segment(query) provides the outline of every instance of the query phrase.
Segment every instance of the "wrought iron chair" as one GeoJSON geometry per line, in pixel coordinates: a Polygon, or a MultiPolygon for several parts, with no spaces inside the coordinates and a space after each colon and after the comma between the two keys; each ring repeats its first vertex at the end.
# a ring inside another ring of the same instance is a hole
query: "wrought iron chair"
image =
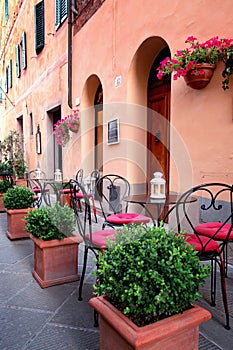
{"type": "MultiPolygon", "coordinates": [[[[42,203],[42,199],[43,189],[41,182],[40,184],[40,180],[38,177],[38,171],[36,170],[32,170],[28,172],[26,172],[26,176],[27,186],[34,194],[36,198],[35,203],[34,201],[34,206],[38,208],[40,207],[42,203]]],[[[46,177],[46,173],[42,171],[40,171],[40,178],[45,179],[46,177]]],[[[48,190],[46,189],[45,189],[46,191],[48,190]]]]}
{"type": "Polygon", "coordinates": [[[184,237],[188,243],[192,244],[195,248],[201,261],[211,261],[211,305],[216,306],[216,285],[217,273],[216,268],[218,264],[220,270],[221,288],[226,320],[225,328],[230,330],[228,304],[227,297],[225,275],[225,264],[223,256],[224,249],[229,241],[233,239],[233,234],[232,230],[233,226],[232,216],[233,216],[232,200],[233,186],[219,183],[210,183],[206,184],[201,184],[190,189],[180,196],[176,204],[172,209],[175,210],[178,232],[185,232],[184,237]],[[203,213],[207,214],[207,210],[211,214],[213,210],[219,211],[222,206],[222,201],[229,202],[229,210],[225,212],[225,216],[218,225],[212,228],[208,235],[204,236],[202,230],[197,230],[198,226],[199,218],[203,213]],[[198,198],[196,204],[189,203],[189,199],[192,195],[198,198]],[[221,237],[221,240],[219,244],[219,237],[221,237]],[[222,236],[222,232],[224,232],[224,237],[222,236]]]}
{"type": "Polygon", "coordinates": [[[127,179],[119,175],[113,174],[109,174],[103,176],[99,178],[96,184],[96,188],[102,212],[104,218],[103,229],[107,226],[109,226],[113,228],[119,226],[130,224],[134,224],[149,223],[150,218],[140,214],[136,213],[128,212],[128,203],[123,199],[130,194],[130,185],[127,179]]]}
{"type": "Polygon", "coordinates": [[[70,187],[70,202],[75,214],[77,226],[78,231],[83,240],[84,244],[84,256],[82,272],[79,287],[78,296],[78,300],[82,300],[82,291],[85,275],[87,262],[88,252],[90,249],[94,254],[98,260],[98,256],[95,251],[104,251],[107,247],[106,239],[107,237],[111,240],[115,239],[114,235],[115,231],[113,229],[105,230],[93,231],[92,227],[90,194],[86,193],[86,192],[82,184],[72,178],[69,183],[70,187]],[[84,211],[81,212],[78,208],[78,199],[77,194],[81,192],[82,194],[82,198],[81,203],[84,207],[84,211]]]}

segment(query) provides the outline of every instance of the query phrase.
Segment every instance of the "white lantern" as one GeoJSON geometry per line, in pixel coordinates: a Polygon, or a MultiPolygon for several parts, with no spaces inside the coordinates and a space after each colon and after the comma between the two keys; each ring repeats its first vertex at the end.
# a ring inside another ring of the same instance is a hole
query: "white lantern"
{"type": "Polygon", "coordinates": [[[62,173],[60,169],[56,169],[55,174],[54,172],[54,177],[55,181],[61,182],[62,180],[62,173]]]}
{"type": "Polygon", "coordinates": [[[37,179],[41,179],[42,177],[42,172],[40,168],[37,168],[35,172],[36,174],[35,178],[37,179]]]}
{"type": "Polygon", "coordinates": [[[151,193],[150,197],[154,199],[164,199],[166,198],[166,194],[165,187],[166,183],[165,179],[162,178],[163,174],[160,172],[155,172],[154,174],[154,178],[150,181],[151,185],[151,193]]]}

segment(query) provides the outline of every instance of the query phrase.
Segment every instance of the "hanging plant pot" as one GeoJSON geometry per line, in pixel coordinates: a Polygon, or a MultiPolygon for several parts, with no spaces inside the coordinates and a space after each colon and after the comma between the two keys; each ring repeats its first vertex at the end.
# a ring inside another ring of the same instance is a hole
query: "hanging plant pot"
{"type": "Polygon", "coordinates": [[[78,123],[76,124],[75,124],[69,127],[70,131],[75,132],[73,133],[77,133],[79,129],[79,123],[78,123]]]}
{"type": "Polygon", "coordinates": [[[209,83],[213,75],[216,65],[214,64],[210,64],[204,63],[206,64],[197,64],[196,70],[201,73],[197,74],[199,75],[194,74],[195,70],[188,71],[186,76],[184,76],[185,81],[188,86],[194,89],[202,89],[206,87],[209,83]]]}

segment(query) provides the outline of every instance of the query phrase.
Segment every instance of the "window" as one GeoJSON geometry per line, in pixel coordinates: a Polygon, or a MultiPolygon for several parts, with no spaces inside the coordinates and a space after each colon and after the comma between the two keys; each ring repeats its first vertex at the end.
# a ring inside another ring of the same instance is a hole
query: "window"
{"type": "Polygon", "coordinates": [[[33,135],[34,134],[33,125],[33,115],[31,111],[30,116],[30,135],[33,135]]]}
{"type": "Polygon", "coordinates": [[[42,50],[44,47],[45,41],[44,26],[45,28],[44,21],[44,0],[42,0],[42,1],[35,5],[35,50],[38,55],[42,50]]]}
{"type": "Polygon", "coordinates": [[[8,93],[8,89],[9,85],[8,86],[9,78],[9,66],[6,67],[5,78],[5,92],[8,93]]]}
{"type": "Polygon", "coordinates": [[[16,76],[19,78],[21,74],[20,61],[20,46],[18,43],[16,46],[16,76]]]}
{"type": "Polygon", "coordinates": [[[6,25],[8,22],[9,17],[8,4],[8,0],[5,0],[5,19],[6,25]]]}
{"type": "Polygon", "coordinates": [[[22,46],[22,69],[24,69],[25,70],[27,66],[27,62],[26,47],[26,34],[27,33],[23,32],[22,37],[21,48],[22,46]]]}
{"type": "Polygon", "coordinates": [[[13,83],[12,78],[12,59],[9,60],[9,64],[8,68],[9,66],[8,73],[8,82],[9,88],[12,88],[13,83]]]}
{"type": "Polygon", "coordinates": [[[64,22],[67,17],[67,0],[56,0],[56,16],[55,21],[56,29],[60,27],[60,25],[64,22]]]}

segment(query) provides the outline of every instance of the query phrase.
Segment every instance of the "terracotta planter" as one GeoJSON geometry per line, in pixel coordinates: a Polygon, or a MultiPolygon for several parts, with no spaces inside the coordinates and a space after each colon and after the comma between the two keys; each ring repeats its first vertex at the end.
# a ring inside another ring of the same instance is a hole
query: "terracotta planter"
{"type": "Polygon", "coordinates": [[[72,132],[77,133],[79,129],[79,124],[74,124],[73,126],[69,128],[72,132]]]}
{"type": "Polygon", "coordinates": [[[0,194],[0,212],[5,212],[6,211],[2,198],[4,195],[5,194],[0,194]]]}
{"type": "Polygon", "coordinates": [[[34,269],[32,273],[34,277],[41,287],[44,288],[54,285],[62,284],[71,282],[79,280],[78,269],[78,247],[82,240],[79,236],[74,235],[73,237],[65,238],[62,240],[54,240],[46,241],[36,238],[30,234],[30,238],[34,243],[34,269]]]}
{"type": "Polygon", "coordinates": [[[19,179],[15,180],[15,182],[16,186],[27,187],[27,183],[26,179],[19,179]]]}
{"type": "Polygon", "coordinates": [[[102,296],[92,298],[89,302],[92,307],[98,312],[100,317],[99,321],[100,329],[100,350],[130,350],[135,349],[152,350],[174,350],[172,349],[181,350],[198,350],[199,324],[208,320],[211,318],[210,312],[196,305],[195,307],[182,313],[143,327],[138,327],[119,311],[102,296]]]}
{"type": "Polygon", "coordinates": [[[192,70],[188,72],[186,76],[184,76],[185,81],[188,86],[194,89],[202,89],[206,87],[209,83],[213,75],[216,65],[214,64],[198,64],[197,66],[197,70],[202,72],[202,74],[201,75],[197,75],[193,74],[194,71],[192,70]]]}
{"type": "Polygon", "coordinates": [[[34,210],[34,208],[29,208],[25,209],[6,209],[7,215],[7,231],[6,233],[9,239],[14,240],[14,239],[29,238],[30,234],[26,231],[25,227],[26,225],[26,221],[22,219],[26,216],[28,211],[30,210],[34,210]]]}

